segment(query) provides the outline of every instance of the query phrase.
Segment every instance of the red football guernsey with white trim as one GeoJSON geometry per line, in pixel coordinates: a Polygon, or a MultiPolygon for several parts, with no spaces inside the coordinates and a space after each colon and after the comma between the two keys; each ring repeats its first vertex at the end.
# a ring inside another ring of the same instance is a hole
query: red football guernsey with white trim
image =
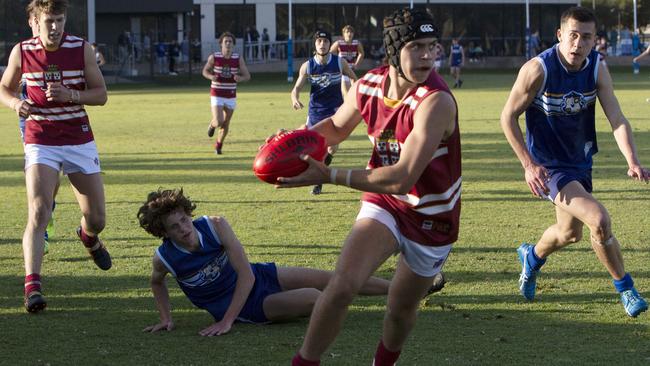
{"type": "Polygon", "coordinates": [[[211,81],[211,96],[226,98],[236,98],[236,93],[237,83],[233,77],[239,73],[239,55],[236,53],[231,54],[230,58],[225,58],[221,52],[214,52],[214,61],[213,72],[217,77],[217,81],[211,81]]]}
{"type": "MultiPolygon", "coordinates": [[[[461,174],[461,152],[458,120],[456,115],[454,132],[445,140],[441,142],[419,179],[406,195],[393,195],[364,192],[362,200],[379,206],[391,213],[395,219],[402,234],[408,239],[427,246],[441,246],[453,243],[457,240],[460,220],[461,174]]],[[[375,168],[393,165],[399,161],[402,145],[413,129],[413,118],[421,100],[436,92],[451,93],[442,78],[433,70],[427,80],[411,91],[396,105],[392,107],[385,104],[383,92],[390,67],[384,66],[368,72],[360,81],[357,88],[357,105],[367,126],[367,133],[374,146],[368,168],[375,168]]]]}
{"type": "Polygon", "coordinates": [[[358,54],[358,50],[359,40],[353,40],[349,43],[343,40],[339,40],[339,56],[345,59],[349,64],[353,65],[357,58],[358,54]]]}
{"type": "Polygon", "coordinates": [[[84,54],[84,39],[64,33],[59,48],[55,51],[47,51],[43,46],[39,37],[32,38],[20,43],[21,51],[21,71],[27,85],[27,97],[34,103],[33,111],[26,121],[25,143],[60,146],[65,145],[78,145],[88,143],[94,139],[87,114],[82,104],[53,102],[47,101],[45,94],[48,82],[60,82],[69,89],[86,90],[86,82],[84,74],[85,63],[84,54]]]}

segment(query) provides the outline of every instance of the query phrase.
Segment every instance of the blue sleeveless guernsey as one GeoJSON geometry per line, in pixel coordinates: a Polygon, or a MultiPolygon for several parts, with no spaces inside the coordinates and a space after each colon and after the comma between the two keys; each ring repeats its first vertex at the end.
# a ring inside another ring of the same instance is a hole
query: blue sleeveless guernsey
{"type": "MultiPolygon", "coordinates": [[[[207,310],[217,321],[222,319],[230,304],[236,287],[237,275],[228,258],[224,248],[208,217],[202,216],[192,222],[199,236],[200,249],[192,253],[166,237],[163,242],[156,250],[158,256],[177,281],[181,289],[195,306],[207,310]]],[[[277,278],[277,270],[274,263],[257,263],[250,266],[256,279],[255,284],[242,310],[238,316],[239,321],[260,323],[268,321],[263,312],[263,301],[268,295],[281,291],[277,278]]]]}
{"type": "Polygon", "coordinates": [[[459,44],[454,45],[452,44],[450,53],[451,61],[451,66],[452,66],[456,67],[461,65],[462,61],[462,46],[459,44]]]}
{"type": "Polygon", "coordinates": [[[588,170],[592,168],[592,156],[598,152],[595,128],[595,105],[597,97],[598,52],[592,50],[580,71],[571,72],[561,63],[557,44],[543,52],[535,58],[542,66],[544,71],[544,82],[531,104],[526,110],[527,148],[536,162],[547,168],[553,169],[588,170]]]}
{"type": "Polygon", "coordinates": [[[307,72],[311,87],[309,109],[309,119],[310,125],[314,124],[325,118],[332,116],[343,103],[343,99],[341,91],[341,80],[342,76],[341,71],[341,62],[338,55],[329,54],[326,64],[321,64],[316,61],[316,56],[309,59],[307,72]]]}

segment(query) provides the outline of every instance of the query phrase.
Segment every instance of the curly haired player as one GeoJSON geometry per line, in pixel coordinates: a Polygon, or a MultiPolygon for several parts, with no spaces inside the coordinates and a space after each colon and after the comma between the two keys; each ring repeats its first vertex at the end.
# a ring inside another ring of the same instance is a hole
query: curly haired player
{"type": "MultiPolygon", "coordinates": [[[[299,267],[280,267],[273,263],[249,263],[244,249],[226,219],[218,216],[202,216],[193,220],[192,214],[196,206],[181,190],[160,190],[150,193],[138,212],[139,224],[149,233],[164,240],[153,255],[153,269],[151,277],[151,287],[160,317],[160,322],[145,328],[146,333],[174,329],[167,286],[165,280],[167,274],[171,273],[189,300],[196,306],[209,312],[216,321],[198,333],[204,337],[228,333],[235,321],[254,323],[265,323],[285,320],[309,315],[317,298],[332,276],[332,272],[299,267]]],[[[391,282],[371,276],[362,286],[361,293],[365,295],[385,295],[391,282]]]]}

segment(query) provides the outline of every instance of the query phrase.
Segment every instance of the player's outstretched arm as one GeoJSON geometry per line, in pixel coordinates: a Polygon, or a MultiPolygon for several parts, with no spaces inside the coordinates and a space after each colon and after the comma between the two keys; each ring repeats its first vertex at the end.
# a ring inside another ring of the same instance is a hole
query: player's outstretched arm
{"type": "Polygon", "coordinates": [[[212,81],[216,81],[216,78],[213,71],[214,65],[214,54],[210,54],[202,70],[202,76],[206,79],[212,81]]]}
{"type": "Polygon", "coordinates": [[[549,192],[546,185],[547,173],[546,169],[533,160],[526,147],[522,131],[519,125],[518,118],[532,102],[536,94],[542,86],[544,78],[544,70],[537,60],[534,59],[527,61],[521,69],[516,80],[506,103],[502,111],[500,121],[502,129],[511,147],[515,153],[525,171],[525,179],[532,194],[541,198],[540,192],[549,192]]]}
{"type": "Polygon", "coordinates": [[[174,325],[171,314],[168,289],[166,283],[167,269],[156,253],[153,258],[153,266],[151,280],[151,286],[156,306],[159,312],[160,318],[159,323],[147,327],[142,330],[145,332],[151,332],[151,333],[163,330],[170,331],[174,329],[174,325]]]}
{"type": "MultiPolygon", "coordinates": [[[[457,112],[455,103],[450,94],[443,92],[438,92],[429,96],[422,101],[415,114],[413,124],[413,129],[402,146],[399,162],[394,165],[372,169],[348,170],[339,170],[331,168],[307,156],[303,159],[308,162],[310,166],[304,173],[292,178],[279,178],[277,187],[284,188],[326,183],[345,185],[362,191],[389,194],[406,194],[419,178],[442,140],[447,137],[454,131],[457,112]]],[[[339,141],[328,136],[336,134],[338,128],[342,136],[348,136],[352,130],[361,120],[361,116],[358,110],[350,111],[351,98],[356,98],[356,94],[350,91],[343,105],[332,118],[320,122],[314,129],[324,133],[329,144],[339,141]]],[[[356,102],[352,105],[356,110],[356,102]]],[[[356,86],[352,88],[356,91],[356,86]]]]}
{"type": "Polygon", "coordinates": [[[25,118],[30,114],[31,106],[27,101],[21,101],[16,95],[16,91],[18,88],[21,77],[21,65],[20,44],[15,45],[10,54],[7,67],[0,82],[0,102],[13,110],[18,115],[25,118]]]}
{"type": "Polygon", "coordinates": [[[239,57],[239,74],[234,76],[236,82],[245,82],[250,80],[251,76],[245,62],[243,57],[239,57]]]}
{"type": "Polygon", "coordinates": [[[650,173],[647,169],[642,167],[637,155],[632,130],[629,122],[625,117],[620,107],[620,105],[614,93],[612,80],[608,69],[604,67],[600,67],[598,73],[597,87],[598,89],[598,98],[606,116],[611,126],[615,139],[620,150],[625,158],[628,165],[628,174],[631,178],[648,182],[650,178],[650,173]]]}
{"type": "Polygon", "coordinates": [[[231,227],[224,217],[210,217],[213,226],[224,247],[230,263],[237,274],[237,279],[235,289],[232,300],[222,319],[199,332],[200,335],[205,336],[223,335],[229,332],[234,322],[241,311],[254,285],[255,279],[243,247],[237,238],[231,227]]]}
{"type": "Polygon", "coordinates": [[[302,88],[306,82],[308,77],[307,72],[308,62],[306,62],[301,65],[298,78],[291,92],[291,96],[292,106],[295,110],[301,109],[305,106],[299,101],[299,95],[302,88]]]}

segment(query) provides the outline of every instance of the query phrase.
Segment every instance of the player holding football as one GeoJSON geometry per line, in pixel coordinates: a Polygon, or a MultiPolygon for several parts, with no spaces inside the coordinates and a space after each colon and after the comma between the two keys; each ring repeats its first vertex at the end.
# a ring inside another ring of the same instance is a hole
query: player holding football
{"type": "Polygon", "coordinates": [[[224,140],[229,130],[229,125],[236,106],[236,93],[237,83],[248,81],[251,77],[244,60],[239,54],[233,52],[235,41],[234,35],[229,32],[223,32],[219,38],[219,43],[221,47],[221,51],[210,55],[202,71],[202,75],[207,79],[211,81],[211,91],[210,95],[212,117],[208,129],[208,136],[213,137],[216,128],[220,128],[215,145],[215,150],[216,154],[222,154],[222,148],[224,140]]]}
{"type": "MultiPolygon", "coordinates": [[[[355,81],[356,76],[345,59],[330,52],[331,36],[327,31],[317,30],[314,34],[315,55],[306,62],[301,65],[298,78],[291,94],[292,105],[295,110],[302,109],[303,105],[299,99],[299,94],[307,79],[311,84],[309,108],[306,125],[310,127],[334,114],[343,102],[343,98],[341,86],[342,76],[345,75],[355,81]]],[[[338,145],[328,145],[328,154],[325,159],[325,164],[329,166],[338,145]]],[[[320,194],[323,186],[319,184],[312,188],[312,194],[320,194]]]]}
{"type": "Polygon", "coordinates": [[[526,182],[533,195],[550,199],[555,205],[556,223],[547,228],[536,245],[524,243],[517,250],[522,267],[519,283],[522,295],[528,300],[534,300],[537,274],[548,256],[568,245],[580,241],[584,224],[589,228],[592,247],[598,258],[613,278],[614,287],[620,294],[626,313],[633,318],[648,308],[646,301],[638,294],[630,274],[625,272],[619,243],[612,233],[610,216],[605,208],[592,194],[592,156],[598,152],[595,127],[595,104],[598,99],[609,121],[616,141],[628,165],[627,174],[634,179],[648,182],[650,172],[641,166],[636,151],[630,125],[623,114],[613,91],[612,80],[607,68],[599,62],[599,53],[593,49],[596,36],[596,19],[591,10],[581,7],[573,7],[562,13],[560,29],[556,31],[559,43],[529,61],[522,67],[501,115],[501,125],[510,144],[524,168],[526,182]],[[524,141],[517,117],[526,112],[527,145],[524,141]]]}
{"type": "MultiPolygon", "coordinates": [[[[174,329],[165,277],[168,273],[172,274],[185,294],[194,305],[209,312],[215,318],[215,323],[198,332],[203,336],[221,335],[230,331],[234,322],[263,323],[286,320],[309,315],[317,298],[332,276],[332,272],[298,267],[280,267],[273,263],[249,263],[244,249],[226,219],[218,216],[203,216],[192,221],[192,213],[197,206],[184,196],[182,190],[160,190],[150,193],[138,212],[139,224],[149,233],[164,240],[154,254],[151,284],[156,306],[160,314],[160,320],[157,324],[146,327],[143,331],[152,332],[174,329]]],[[[386,295],[390,282],[386,280],[374,277],[366,280],[360,291],[366,295],[386,295]]]]}
{"type": "MultiPolygon", "coordinates": [[[[333,43],[330,48],[330,52],[341,57],[347,61],[351,69],[354,70],[358,69],[364,58],[364,48],[359,40],[354,39],[354,28],[350,25],[345,25],[342,29],[343,40],[338,40],[333,43]]],[[[343,75],[342,84],[343,95],[346,95],[350,87],[352,82],[347,75],[343,75]]]]}
{"type": "Polygon", "coordinates": [[[460,138],[455,101],[444,81],[433,69],[438,32],[430,15],[422,10],[402,9],[384,19],[384,43],[390,64],[372,70],[354,84],[336,114],[311,128],[324,136],[328,144],[336,144],[346,139],[362,119],[367,125],[367,133],[374,145],[371,158],[366,169],[347,170],[332,168],[305,156],[310,168],[294,178],[279,178],[278,187],[283,188],[326,183],[344,185],[364,192],[360,212],[344,244],[332,278],[315,305],[302,347],[292,360],[293,365],[318,365],[320,358],[339,333],[349,305],[365,281],[395,252],[401,253],[389,291],[382,336],[374,356],[374,366],[394,365],[415,322],[420,300],[434,278],[441,270],[458,235],[460,214],[461,170],[460,138]]]}
{"type": "Polygon", "coordinates": [[[28,312],[37,312],[47,307],[41,288],[41,269],[44,247],[44,233],[51,215],[54,189],[57,185],[59,170],[67,174],[72,185],[83,216],[77,233],[98,267],[104,270],[111,268],[111,257],[97,236],[105,226],[105,200],[97,150],[84,105],[102,105],[106,103],[107,97],[104,81],[95,61],[91,46],[80,38],[69,35],[64,32],[68,2],[64,0],[32,0],[31,5],[36,13],[40,35],[15,45],[9,57],[8,65],[0,83],[0,101],[26,119],[25,140],[25,168],[28,205],[28,220],[23,239],[23,251],[25,263],[25,306],[28,312]],[[21,100],[14,95],[22,74],[26,77],[28,100],[21,100]]]}

